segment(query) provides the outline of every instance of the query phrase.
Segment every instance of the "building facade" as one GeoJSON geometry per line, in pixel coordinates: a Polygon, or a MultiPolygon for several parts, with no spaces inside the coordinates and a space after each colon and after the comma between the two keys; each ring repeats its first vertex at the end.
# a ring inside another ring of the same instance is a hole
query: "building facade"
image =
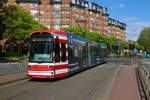
{"type": "Polygon", "coordinates": [[[8,3],[16,3],[22,6],[25,10],[30,11],[34,19],[35,20],[46,26],[51,30],[61,30],[65,27],[70,27],[70,26],[74,27],[78,27],[88,30],[86,31],[102,33],[102,34],[109,35],[110,33],[109,31],[110,29],[113,35],[117,34],[114,32],[113,34],[112,30],[116,30],[118,35],[116,36],[121,36],[121,39],[125,39],[125,30],[122,31],[122,30],[119,26],[113,27],[112,28],[110,23],[108,23],[109,21],[108,17],[109,15],[108,11],[106,7],[103,7],[95,3],[89,2],[86,0],[8,0],[8,3]]]}
{"type": "Polygon", "coordinates": [[[125,40],[125,36],[126,37],[125,35],[126,31],[125,33],[126,25],[127,24],[117,21],[119,20],[111,19],[113,18],[108,18],[108,33],[110,36],[114,36],[118,38],[119,39],[125,40]]]}

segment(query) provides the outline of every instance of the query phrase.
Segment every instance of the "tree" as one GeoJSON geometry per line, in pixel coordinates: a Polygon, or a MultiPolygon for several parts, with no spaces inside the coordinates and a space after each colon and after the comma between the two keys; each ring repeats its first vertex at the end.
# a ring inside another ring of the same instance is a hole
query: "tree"
{"type": "Polygon", "coordinates": [[[143,50],[145,48],[142,46],[138,43],[136,43],[136,48],[139,50],[143,50]]]}
{"type": "Polygon", "coordinates": [[[85,31],[80,28],[74,27],[67,27],[69,28],[64,28],[65,31],[69,32],[73,32],[73,33],[84,37],[90,40],[92,40],[98,42],[107,44],[107,45],[110,50],[114,50],[115,52],[116,48],[116,44],[118,41],[120,45],[119,48],[121,50],[129,48],[128,47],[128,42],[124,40],[118,39],[114,36],[110,36],[110,37],[100,33],[94,32],[88,32],[87,30],[85,34],[85,31]]]}
{"type": "Polygon", "coordinates": [[[150,28],[144,28],[141,32],[139,37],[138,40],[139,45],[143,46],[145,50],[149,50],[150,48],[150,28]]]}
{"type": "Polygon", "coordinates": [[[10,40],[26,40],[24,39],[28,38],[28,34],[32,31],[38,29],[47,29],[47,28],[39,24],[35,21],[34,21],[29,12],[23,10],[20,6],[12,5],[7,5],[9,6],[5,6],[4,9],[5,14],[2,22],[5,28],[4,31],[5,34],[3,36],[8,38],[10,40]]]}
{"type": "Polygon", "coordinates": [[[13,5],[5,5],[4,7],[3,5],[2,11],[3,9],[3,13],[2,15],[4,16],[0,16],[0,24],[1,22],[0,28],[3,30],[0,32],[4,33],[1,35],[4,39],[5,37],[8,41],[7,40],[8,45],[10,43],[21,43],[29,37],[29,33],[33,31],[34,30],[46,29],[48,28],[40,24],[34,20],[33,19],[29,12],[28,12],[24,10],[23,10],[21,6],[13,5]]]}
{"type": "Polygon", "coordinates": [[[0,38],[1,38],[4,32],[4,28],[5,28],[2,22],[3,21],[4,13],[4,6],[6,5],[7,1],[8,0],[0,0],[0,38]]]}

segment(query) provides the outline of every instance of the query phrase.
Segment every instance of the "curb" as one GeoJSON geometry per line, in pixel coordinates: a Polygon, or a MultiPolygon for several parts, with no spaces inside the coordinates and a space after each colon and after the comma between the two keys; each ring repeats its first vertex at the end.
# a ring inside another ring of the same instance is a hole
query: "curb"
{"type": "Polygon", "coordinates": [[[121,69],[121,66],[123,65],[119,65],[119,67],[115,73],[114,77],[113,77],[111,86],[108,88],[111,88],[111,91],[107,94],[109,95],[107,99],[108,100],[109,100],[113,90],[115,84],[119,73],[121,69]]]}
{"type": "Polygon", "coordinates": [[[8,81],[0,83],[0,86],[9,84],[19,81],[28,79],[28,77],[26,76],[21,78],[20,78],[8,81]]]}

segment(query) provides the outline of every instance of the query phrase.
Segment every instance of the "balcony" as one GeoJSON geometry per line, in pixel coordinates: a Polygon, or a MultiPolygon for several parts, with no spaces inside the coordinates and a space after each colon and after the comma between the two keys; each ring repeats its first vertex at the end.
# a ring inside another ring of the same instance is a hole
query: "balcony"
{"type": "Polygon", "coordinates": [[[69,18],[70,16],[70,14],[62,14],[61,16],[62,18],[67,17],[69,18]]]}
{"type": "Polygon", "coordinates": [[[84,9],[89,7],[88,2],[84,0],[72,0],[71,5],[72,6],[76,6],[80,8],[84,9]]]}
{"type": "Polygon", "coordinates": [[[16,2],[21,3],[25,3],[23,2],[28,3],[42,3],[40,1],[36,0],[16,0],[16,2]]]}
{"type": "Polygon", "coordinates": [[[67,11],[65,10],[69,11],[70,9],[70,7],[64,6],[60,8],[62,9],[60,10],[64,10],[67,11]]]}
{"type": "Polygon", "coordinates": [[[102,10],[102,15],[107,16],[109,16],[109,13],[107,8],[103,7],[102,10]]]}
{"type": "Polygon", "coordinates": [[[56,3],[61,4],[61,0],[52,0],[52,3],[58,4],[56,3]]]}

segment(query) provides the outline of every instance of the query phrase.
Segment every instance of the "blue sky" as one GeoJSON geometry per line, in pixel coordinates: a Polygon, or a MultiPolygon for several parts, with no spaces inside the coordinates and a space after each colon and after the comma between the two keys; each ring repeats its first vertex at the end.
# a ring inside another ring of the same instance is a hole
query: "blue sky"
{"type": "Polygon", "coordinates": [[[136,40],[138,37],[141,31],[144,27],[150,27],[150,0],[88,0],[96,3],[98,3],[100,5],[101,5],[108,8],[109,12],[109,17],[119,20],[127,24],[127,30],[126,28],[127,35],[126,33],[126,38],[132,40],[136,40]]]}

